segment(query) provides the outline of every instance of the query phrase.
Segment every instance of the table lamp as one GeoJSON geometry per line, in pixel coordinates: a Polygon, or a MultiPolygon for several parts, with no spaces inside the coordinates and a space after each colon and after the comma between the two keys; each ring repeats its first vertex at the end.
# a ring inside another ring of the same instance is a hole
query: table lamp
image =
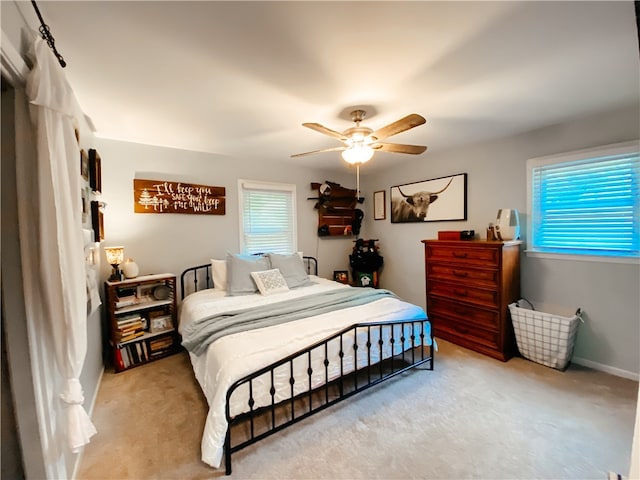
{"type": "Polygon", "coordinates": [[[104,248],[106,256],[108,262],[113,268],[109,281],[118,281],[122,280],[122,276],[120,271],[119,266],[123,261],[124,257],[124,247],[120,246],[113,247],[106,247],[104,248]]]}

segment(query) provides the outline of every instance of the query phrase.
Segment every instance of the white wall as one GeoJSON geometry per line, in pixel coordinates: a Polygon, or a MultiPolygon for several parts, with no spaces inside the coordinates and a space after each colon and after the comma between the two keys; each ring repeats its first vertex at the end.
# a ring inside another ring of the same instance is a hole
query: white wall
{"type": "MultiPolygon", "coordinates": [[[[310,188],[311,182],[333,181],[350,188],[355,187],[355,174],[345,167],[344,174],[337,175],[290,165],[266,165],[258,159],[242,160],[232,159],[211,154],[101,139],[97,139],[96,147],[102,159],[102,199],[107,205],[104,216],[105,234],[104,246],[123,245],[125,249],[125,258],[132,257],[140,267],[140,274],[167,272],[179,275],[185,268],[205,263],[211,258],[224,258],[227,252],[239,252],[239,232],[237,183],[239,178],[253,180],[295,184],[297,192],[298,249],[306,254],[318,258],[320,276],[331,277],[333,270],[345,270],[348,265],[348,255],[353,245],[352,238],[329,238],[317,236],[318,216],[314,206],[316,201],[306,199],[318,193],[310,188]],[[226,215],[166,214],[148,214],[134,213],[133,178],[179,181],[226,188],[226,215]]],[[[103,277],[108,277],[109,268],[104,261],[103,277]]]]}
{"type": "MultiPolygon", "coordinates": [[[[392,289],[403,298],[420,305],[426,306],[422,239],[436,238],[439,230],[475,230],[483,239],[488,222],[495,221],[497,210],[502,207],[517,208],[521,214],[521,224],[526,225],[526,159],[534,157],[637,139],[640,133],[640,113],[638,105],[600,114],[504,139],[464,147],[450,151],[426,154],[384,172],[362,178],[368,201],[377,190],[386,190],[388,203],[390,186],[461,173],[468,173],[468,221],[419,224],[390,224],[389,214],[384,221],[366,221],[363,235],[380,239],[381,252],[386,260],[381,277],[381,286],[392,289]]],[[[580,327],[573,361],[637,379],[640,368],[640,360],[638,347],[640,310],[638,295],[640,288],[640,268],[638,264],[621,264],[532,258],[522,255],[521,294],[538,306],[566,309],[572,311],[581,306],[585,312],[585,324],[580,327]]]]}

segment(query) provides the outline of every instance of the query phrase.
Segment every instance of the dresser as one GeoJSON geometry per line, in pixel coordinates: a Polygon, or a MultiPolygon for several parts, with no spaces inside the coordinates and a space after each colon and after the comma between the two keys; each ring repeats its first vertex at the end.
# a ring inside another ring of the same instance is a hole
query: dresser
{"type": "Polygon", "coordinates": [[[434,336],[504,361],[512,357],[517,350],[508,305],[520,298],[520,241],[471,241],[423,240],[425,251],[425,264],[427,313],[433,327],[434,336]]]}

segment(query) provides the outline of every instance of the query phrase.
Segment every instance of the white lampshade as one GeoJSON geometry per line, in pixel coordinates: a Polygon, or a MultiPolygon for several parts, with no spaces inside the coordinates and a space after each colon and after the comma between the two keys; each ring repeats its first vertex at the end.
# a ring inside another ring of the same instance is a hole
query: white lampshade
{"type": "Polygon", "coordinates": [[[365,163],[371,159],[375,151],[370,146],[359,144],[354,144],[353,146],[343,151],[342,154],[343,159],[348,163],[353,164],[365,163]]]}

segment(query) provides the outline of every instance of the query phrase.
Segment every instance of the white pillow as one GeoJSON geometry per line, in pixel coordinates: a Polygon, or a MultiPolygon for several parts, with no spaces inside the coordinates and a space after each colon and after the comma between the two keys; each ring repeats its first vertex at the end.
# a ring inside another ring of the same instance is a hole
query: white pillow
{"type": "Polygon", "coordinates": [[[227,264],[226,260],[221,260],[211,259],[211,266],[214,289],[227,291],[227,264]]]}
{"type": "Polygon", "coordinates": [[[269,295],[284,292],[290,290],[284,278],[278,269],[272,269],[270,270],[251,272],[251,275],[259,290],[262,295],[269,295]]]}

